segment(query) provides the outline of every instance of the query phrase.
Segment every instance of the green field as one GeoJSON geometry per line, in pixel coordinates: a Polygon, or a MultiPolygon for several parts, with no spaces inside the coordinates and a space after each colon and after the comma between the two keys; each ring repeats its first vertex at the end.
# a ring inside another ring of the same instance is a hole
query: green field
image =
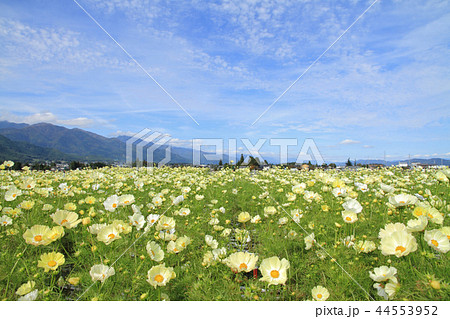
{"type": "Polygon", "coordinates": [[[252,171],[246,169],[210,171],[204,168],[162,168],[156,169],[105,168],[97,170],[82,170],[66,172],[14,171],[6,169],[0,171],[2,223],[0,230],[0,293],[3,300],[31,299],[44,300],[309,300],[317,299],[340,300],[431,300],[450,300],[448,251],[450,234],[449,209],[449,169],[405,170],[394,168],[350,171],[324,170],[305,171],[274,168],[266,171],[252,171]],[[382,266],[395,267],[397,273],[387,275],[377,290],[369,273],[382,266]],[[274,272],[261,267],[264,259],[271,258],[287,259],[289,266],[274,272]],[[101,264],[114,268],[114,275],[97,277],[91,274],[91,267],[101,264]],[[255,265],[239,260],[239,251],[258,259],[255,265]],[[165,253],[161,260],[152,254],[158,248],[146,249],[150,241],[165,253]],[[414,228],[408,221],[417,219],[416,223],[425,222],[427,226],[414,228]],[[380,230],[396,223],[404,224],[387,227],[382,241],[379,237],[380,230]],[[48,226],[40,235],[36,225],[48,226]],[[150,215],[160,215],[152,225],[150,215]],[[242,267],[233,267],[234,257],[242,267]],[[389,245],[394,245],[394,253],[389,253],[389,245]],[[64,256],[56,260],[53,252],[64,256]]]}

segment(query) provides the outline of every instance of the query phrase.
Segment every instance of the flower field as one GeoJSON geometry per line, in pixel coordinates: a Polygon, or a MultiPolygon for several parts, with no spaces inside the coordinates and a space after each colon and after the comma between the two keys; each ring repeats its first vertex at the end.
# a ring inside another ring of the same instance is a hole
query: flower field
{"type": "Polygon", "coordinates": [[[7,162],[0,171],[1,188],[0,267],[0,292],[2,300],[316,300],[450,300],[448,252],[450,233],[449,169],[403,170],[398,168],[347,170],[293,170],[276,168],[260,171],[245,169],[211,171],[207,168],[109,168],[60,172],[22,170],[18,171],[9,170],[7,162]]]}

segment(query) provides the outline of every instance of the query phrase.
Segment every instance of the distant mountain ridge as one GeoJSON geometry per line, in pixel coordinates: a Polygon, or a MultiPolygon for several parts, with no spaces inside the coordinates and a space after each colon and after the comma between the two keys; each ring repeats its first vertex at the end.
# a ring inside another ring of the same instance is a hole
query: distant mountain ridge
{"type": "MultiPolygon", "coordinates": [[[[0,151],[4,144],[2,154],[10,156],[11,160],[17,159],[52,160],[57,160],[103,161],[124,163],[126,159],[126,141],[131,137],[123,136],[109,138],[87,131],[77,128],[72,129],[47,123],[39,123],[30,125],[22,123],[15,123],[4,121],[0,121],[0,135],[7,139],[0,140],[0,151]],[[18,141],[22,143],[20,148],[12,149],[9,141],[18,141]],[[40,147],[40,148],[30,148],[30,152],[25,151],[25,145],[30,145],[40,147]]],[[[192,149],[171,146],[171,159],[169,163],[176,164],[192,164],[192,149]]],[[[167,145],[162,145],[155,150],[153,156],[153,162],[159,162],[165,158],[167,145]]],[[[201,152],[201,164],[209,164],[216,163],[219,161],[208,161],[204,156],[207,152],[201,152]]],[[[143,149],[143,160],[147,160],[147,149],[155,144],[149,142],[143,149]]],[[[136,145],[143,140],[138,140],[133,143],[133,160],[136,160],[136,145]]],[[[224,156],[224,162],[228,160],[228,157],[224,156]]]]}
{"type": "Polygon", "coordinates": [[[76,156],[65,154],[55,149],[51,148],[47,148],[38,146],[25,142],[17,141],[13,141],[1,135],[0,136],[0,161],[11,160],[23,162],[29,162],[46,160],[47,161],[56,161],[65,160],[69,161],[74,160],[80,160],[80,158],[76,156]]]}

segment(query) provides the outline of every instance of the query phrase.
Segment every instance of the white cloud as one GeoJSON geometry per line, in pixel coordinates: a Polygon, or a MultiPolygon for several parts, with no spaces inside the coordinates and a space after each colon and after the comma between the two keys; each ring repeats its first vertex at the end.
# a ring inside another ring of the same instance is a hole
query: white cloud
{"type": "Polygon", "coordinates": [[[109,135],[111,137],[126,136],[130,136],[130,137],[136,134],[135,132],[127,131],[118,130],[114,132],[109,135]]]}
{"type": "Polygon", "coordinates": [[[115,57],[110,58],[105,54],[111,46],[106,46],[98,42],[90,41],[79,33],[64,28],[34,27],[17,20],[13,20],[0,17],[0,39],[2,42],[3,52],[1,62],[9,66],[18,66],[26,64],[32,64],[32,67],[49,65],[47,66],[63,65],[67,68],[71,68],[77,70],[96,67],[118,68],[129,67],[130,63],[129,61],[119,59],[115,57]]]}
{"type": "Polygon", "coordinates": [[[85,128],[91,127],[95,124],[95,120],[84,117],[73,118],[67,119],[59,119],[56,115],[51,112],[43,112],[41,113],[36,113],[29,115],[25,116],[21,116],[9,113],[3,113],[0,117],[1,120],[19,123],[33,124],[40,123],[49,123],[57,125],[69,126],[85,128]]]}
{"type": "Polygon", "coordinates": [[[340,144],[345,145],[358,144],[362,142],[358,141],[349,139],[344,139],[344,140],[339,143],[340,144]]]}

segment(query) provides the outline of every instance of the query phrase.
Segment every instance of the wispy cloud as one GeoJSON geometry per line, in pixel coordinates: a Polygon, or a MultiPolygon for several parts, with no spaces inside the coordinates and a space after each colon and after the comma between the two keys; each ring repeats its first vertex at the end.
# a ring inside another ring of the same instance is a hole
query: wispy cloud
{"type": "Polygon", "coordinates": [[[358,141],[349,139],[344,139],[346,140],[342,140],[339,144],[346,145],[356,144],[360,144],[362,142],[358,141]]]}

